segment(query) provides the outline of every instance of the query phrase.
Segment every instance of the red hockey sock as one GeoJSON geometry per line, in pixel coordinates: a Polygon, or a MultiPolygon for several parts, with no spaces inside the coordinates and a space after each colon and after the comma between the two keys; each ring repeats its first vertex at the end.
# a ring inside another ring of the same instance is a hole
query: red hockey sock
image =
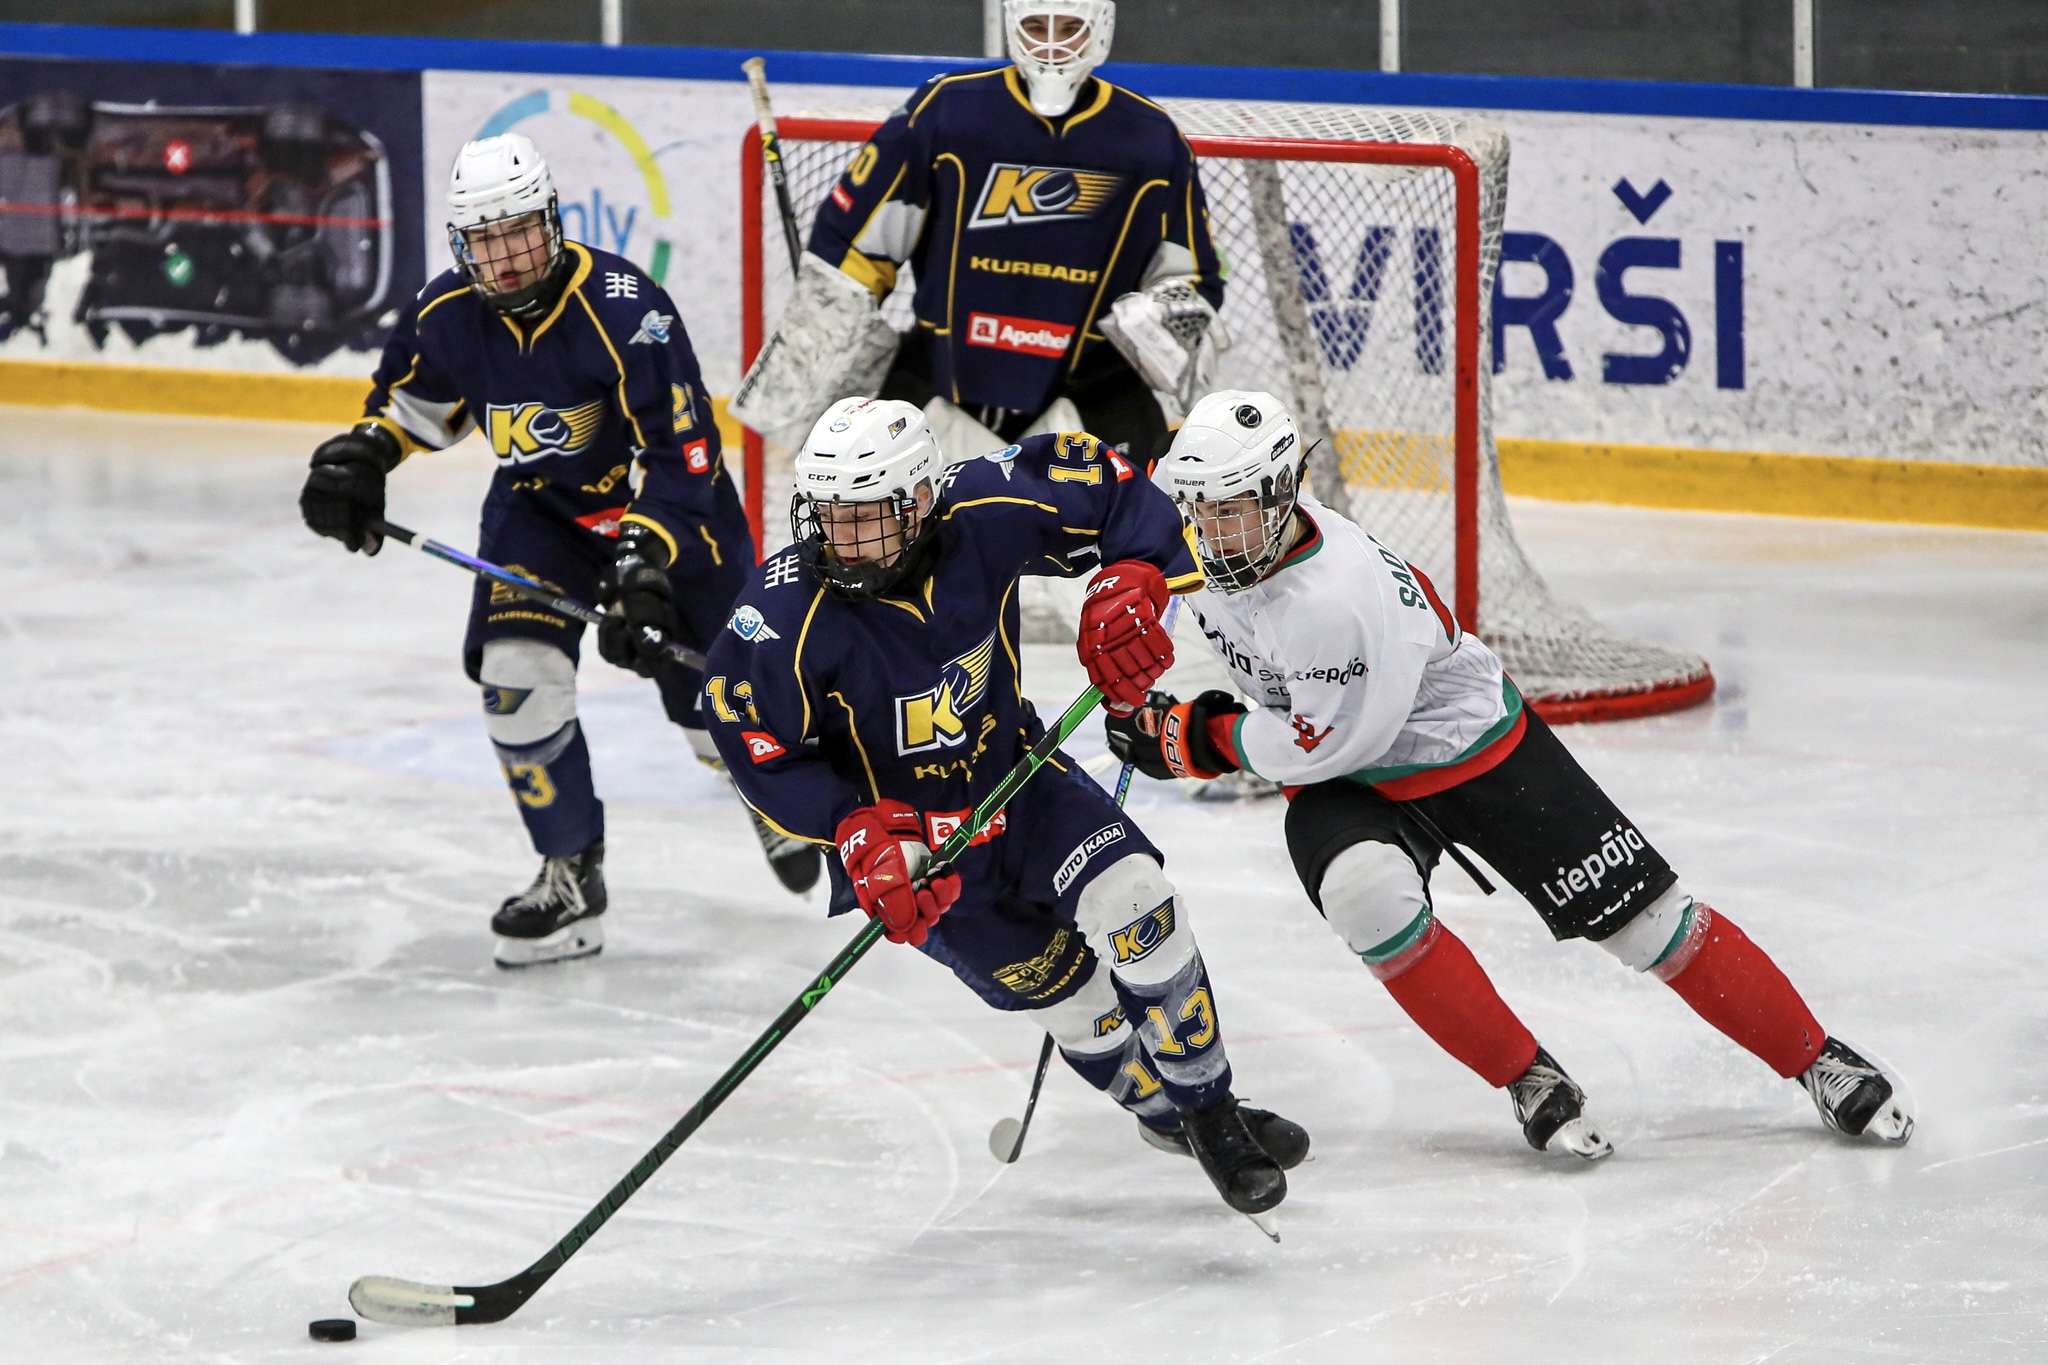
{"type": "Polygon", "coordinates": [[[1421,943],[1374,969],[1398,1004],[1420,1028],[1450,1054],[1495,1087],[1503,1087],[1520,1077],[1534,1060],[1538,1042],[1498,994],[1485,971],[1462,939],[1433,920],[1421,943]]]}
{"type": "Polygon", "coordinates": [[[1703,1019],[1789,1080],[1802,1074],[1820,1054],[1826,1035],[1795,988],[1767,954],[1749,939],[1741,928],[1718,911],[1698,907],[1710,917],[1698,949],[1689,962],[1666,982],[1703,1019]]]}

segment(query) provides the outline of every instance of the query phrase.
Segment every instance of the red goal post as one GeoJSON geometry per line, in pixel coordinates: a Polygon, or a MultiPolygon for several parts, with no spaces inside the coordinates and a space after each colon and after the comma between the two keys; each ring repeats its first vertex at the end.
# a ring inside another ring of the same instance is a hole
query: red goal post
{"type": "MultiPolygon", "coordinates": [[[[1169,101],[1201,163],[1227,279],[1225,321],[1240,340],[1233,374],[1227,353],[1221,386],[1269,388],[1292,402],[1307,439],[1325,443],[1311,459],[1310,486],[1447,584],[1457,620],[1496,647],[1535,708],[1553,722],[1607,719],[1674,710],[1706,699],[1715,683],[1704,659],[1623,637],[1549,591],[1516,543],[1500,491],[1489,410],[1490,290],[1498,261],[1506,179],[1506,135],[1480,124],[1499,146],[1487,165],[1440,129],[1461,125],[1447,115],[1169,101]],[[1323,256],[1339,240],[1360,242],[1348,294],[1323,256]],[[1348,128],[1358,122],[1423,132],[1414,140],[1298,134],[1348,128]],[[1414,306],[1411,327],[1391,328],[1401,288],[1414,306]],[[1385,361],[1397,342],[1413,350],[1408,375],[1385,361]],[[1412,279],[1391,268],[1395,252],[1413,248],[1412,279]],[[1450,246],[1448,290],[1441,279],[1441,238],[1450,246]],[[1443,304],[1451,308],[1449,345],[1441,338],[1443,304]],[[1261,176],[1271,205],[1258,224],[1261,176]],[[1259,135],[1270,124],[1288,135],[1259,135]]],[[[767,338],[771,289],[787,289],[785,269],[771,285],[765,251],[782,243],[757,137],[751,130],[741,139],[741,361],[748,367],[767,338]]],[[[802,234],[848,157],[880,127],[880,116],[792,114],[777,121],[802,234]]],[[[745,430],[744,497],[758,546],[768,549],[768,454],[758,432],[745,430]]]]}

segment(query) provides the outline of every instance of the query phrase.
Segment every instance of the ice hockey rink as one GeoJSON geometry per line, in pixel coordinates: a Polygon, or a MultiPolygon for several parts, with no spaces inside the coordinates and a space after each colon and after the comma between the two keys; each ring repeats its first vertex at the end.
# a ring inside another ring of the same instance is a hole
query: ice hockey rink
{"type": "MultiPolygon", "coordinates": [[[[456,656],[469,580],[413,553],[352,558],[300,527],[294,495],[319,428],[4,410],[0,720],[11,779],[0,846],[0,1355],[11,1361],[275,1361],[346,1352],[370,1361],[771,1361],[2010,1362],[2048,1359],[2048,821],[2042,678],[2048,666],[2048,536],[1515,502],[1520,537],[1555,584],[1619,626],[1709,655],[1722,689],[1707,708],[1563,735],[1688,879],[1775,954],[1829,1027],[1904,1073],[1920,1116],[1911,1147],[1880,1151],[1825,1135],[1806,1096],[1705,1027],[1668,991],[1582,944],[1556,945],[1511,891],[1486,899],[1453,867],[1437,873],[1438,904],[1546,1044],[1586,1087],[1618,1153],[1594,1168],[1528,1151],[1506,1103],[1418,1033],[1305,902],[1280,844],[1281,803],[1207,804],[1141,780],[1132,804],[1164,850],[1214,973],[1241,1094],[1307,1125],[1315,1155],[1293,1175],[1277,1246],[1224,1207],[1193,1164],[1142,1146],[1128,1118],[1056,1066],[1020,1163],[991,1161],[988,1127],[1020,1109],[1039,1042],[1028,1017],[997,1015],[914,951],[882,944],[629,1205],[518,1315],[499,1326],[410,1330],[366,1324],[352,1346],[309,1343],[307,1319],[347,1314],[346,1286],[365,1272],[476,1284],[513,1274],[565,1232],[857,929],[774,884],[735,801],[692,760],[646,684],[587,658],[584,715],[609,813],[610,941],[599,959],[509,974],[490,965],[487,914],[534,871],[456,656]]],[[[489,462],[468,448],[410,464],[393,478],[393,518],[468,547],[489,462]]],[[[1029,652],[1026,684],[1044,709],[1070,700],[1080,671],[1048,645],[1029,652]]]]}

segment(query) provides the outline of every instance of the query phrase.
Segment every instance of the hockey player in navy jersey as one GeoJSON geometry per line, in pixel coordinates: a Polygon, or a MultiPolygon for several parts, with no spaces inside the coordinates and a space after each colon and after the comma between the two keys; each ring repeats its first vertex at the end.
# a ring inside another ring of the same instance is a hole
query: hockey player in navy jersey
{"type": "Polygon", "coordinates": [[[824,404],[847,393],[874,393],[924,406],[940,440],[955,457],[977,455],[1032,432],[1084,428],[1128,458],[1151,459],[1168,426],[1154,391],[1183,409],[1206,384],[1205,364],[1223,284],[1194,155],[1166,111],[1090,73],[1108,56],[1116,12],[1112,0],[1005,0],[1010,64],[931,79],[858,151],[820,206],[790,306],[734,402],[734,415],[792,446],[824,404]],[[914,328],[900,343],[876,312],[906,263],[915,273],[914,328]]]}
{"type": "MultiPolygon", "coordinates": [[[[387,474],[413,452],[446,448],[478,428],[499,462],[480,519],[480,555],[607,608],[598,646],[605,659],[657,681],[666,711],[705,762],[718,761],[697,708],[701,677],[661,652],[666,640],[700,646],[720,627],[755,555],[750,530],[720,455],[720,439],[690,342],[670,296],[625,258],[565,240],[550,172],[528,138],[510,133],[466,144],[451,171],[449,239],[458,267],[437,277],[404,309],[383,353],[360,424],[317,448],[300,502],[311,529],[371,555],[382,542],[369,523],[383,514],[387,474]]],[[[602,947],[604,822],[576,712],[576,669],[583,624],[479,579],[463,648],[466,671],[482,687],[487,729],[543,867],[529,889],[506,900],[492,920],[499,965],[518,966],[595,953],[602,947]]],[[[802,891],[818,878],[818,854],[759,825],[766,851],[785,884],[802,891]]]]}
{"type": "Polygon", "coordinates": [[[956,829],[1043,733],[1019,686],[1017,585],[1021,574],[1076,575],[1097,564],[1080,623],[1081,659],[1113,708],[1136,706],[1173,654],[1159,615],[1170,593],[1196,589],[1201,577],[1171,502],[1115,453],[1084,433],[1048,434],[948,468],[919,408],[904,402],[846,399],[830,407],[795,458],[794,545],[761,564],[707,655],[705,694],[709,727],[745,798],[782,832],[830,848],[835,910],[860,905],[896,941],[918,945],[998,1009],[1032,1011],[1076,1071],[1133,1113],[1154,1145],[1195,1155],[1232,1208],[1258,1215],[1280,1203],[1308,1137],[1287,1119],[1237,1105],[1215,997],[1190,927],[1156,849],[1129,816],[1063,754],[1050,761],[972,843],[951,873],[919,886],[914,880],[932,848],[956,829]]]}

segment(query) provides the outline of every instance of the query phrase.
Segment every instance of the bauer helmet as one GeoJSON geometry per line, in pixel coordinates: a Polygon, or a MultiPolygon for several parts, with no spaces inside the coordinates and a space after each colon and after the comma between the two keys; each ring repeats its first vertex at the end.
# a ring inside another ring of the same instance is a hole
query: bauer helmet
{"type": "Polygon", "coordinates": [[[450,174],[448,193],[450,248],[475,292],[492,307],[511,316],[527,316],[551,305],[565,253],[558,201],[550,170],[533,142],[522,134],[510,133],[467,142],[458,153],[450,174]]]}
{"type": "Polygon", "coordinates": [[[1034,111],[1047,118],[1063,116],[1072,108],[1079,90],[1092,71],[1109,57],[1115,22],[1114,0],[1004,0],[1002,11],[1007,37],[1007,52],[1024,79],[1034,111]]]}
{"type": "Polygon", "coordinates": [[[1226,593],[1239,592],[1261,581],[1281,557],[1298,496],[1306,453],[1291,415],[1277,397],[1263,392],[1224,390],[1207,395],[1195,404],[1154,469],[1154,481],[1173,498],[1196,534],[1206,583],[1226,593]]]}
{"type": "Polygon", "coordinates": [[[857,398],[840,399],[820,417],[794,460],[795,493],[791,505],[791,532],[809,561],[828,585],[843,596],[866,599],[889,591],[928,561],[938,520],[932,515],[945,462],[923,411],[911,403],[857,398]]]}

